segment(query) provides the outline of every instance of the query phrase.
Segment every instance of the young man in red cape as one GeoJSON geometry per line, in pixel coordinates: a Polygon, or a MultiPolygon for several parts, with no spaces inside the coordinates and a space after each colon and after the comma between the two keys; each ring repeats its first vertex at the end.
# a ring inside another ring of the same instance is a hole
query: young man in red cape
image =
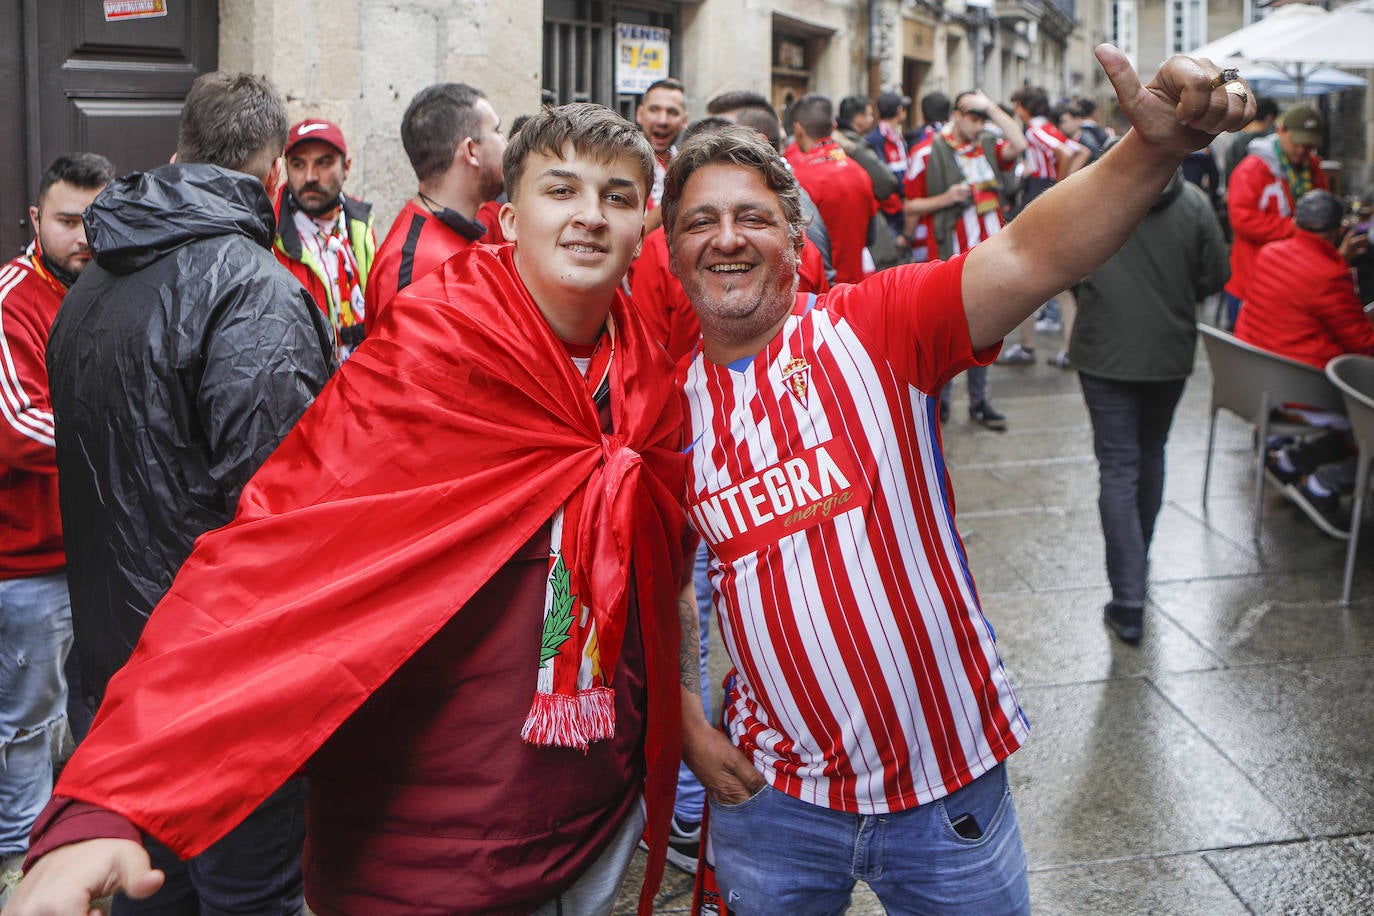
{"type": "Polygon", "coordinates": [[[582,104],[546,111],[531,119],[508,149],[504,164],[511,200],[500,216],[509,247],[474,246],[404,291],[243,492],[234,522],[204,536],[156,610],[131,661],[115,678],[89,736],[73,757],[36,832],[29,873],[11,902],[15,914],[87,911],[89,899],[120,891],[139,898],[155,892],[161,879],[135,841],[141,829],[188,857],[215,840],[285,779],[302,770],[309,778],[306,897],[315,913],[608,912],[647,817],[653,849],[640,907],[647,914],[659,879],[679,750],[676,601],[682,564],[680,407],[666,360],[617,289],[640,243],[653,166],[650,148],[635,127],[603,107],[582,104]]]}

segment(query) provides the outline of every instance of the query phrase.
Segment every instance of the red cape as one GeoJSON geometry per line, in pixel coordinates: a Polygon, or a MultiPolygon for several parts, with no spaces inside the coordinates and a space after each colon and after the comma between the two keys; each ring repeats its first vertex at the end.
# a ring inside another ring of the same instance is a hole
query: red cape
{"type": "MultiPolygon", "coordinates": [[[[614,436],[605,436],[585,384],[515,273],[511,249],[472,247],[398,296],[370,334],[243,491],[234,521],[204,535],[155,610],[129,663],[112,680],[90,734],[67,765],[55,793],[116,810],[184,857],[196,855],[227,832],[299,768],[352,712],[441,627],[578,488],[586,486],[586,506],[579,531],[586,602],[597,616],[626,613],[627,586],[637,589],[650,695],[645,744],[653,857],[645,890],[650,905],[660,874],[680,744],[676,597],[682,565],[680,497],[684,483],[679,401],[666,357],[619,294],[611,309],[618,335],[611,373],[614,436]]],[[[603,646],[603,664],[612,672],[619,646],[603,646]]],[[[537,659],[531,658],[529,691],[534,695],[537,659]]]]}

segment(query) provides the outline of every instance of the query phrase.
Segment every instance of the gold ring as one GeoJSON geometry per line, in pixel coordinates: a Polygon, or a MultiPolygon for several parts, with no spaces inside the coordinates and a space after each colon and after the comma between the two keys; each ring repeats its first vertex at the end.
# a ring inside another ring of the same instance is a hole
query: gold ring
{"type": "Polygon", "coordinates": [[[1227,83],[1225,86],[1225,92],[1237,97],[1239,101],[1243,104],[1248,101],[1248,95],[1242,83],[1227,83]]]}
{"type": "Polygon", "coordinates": [[[1240,79],[1239,69],[1235,68],[1225,68],[1211,79],[1210,86],[1214,89],[1219,88],[1224,84],[1235,82],[1240,79]]]}

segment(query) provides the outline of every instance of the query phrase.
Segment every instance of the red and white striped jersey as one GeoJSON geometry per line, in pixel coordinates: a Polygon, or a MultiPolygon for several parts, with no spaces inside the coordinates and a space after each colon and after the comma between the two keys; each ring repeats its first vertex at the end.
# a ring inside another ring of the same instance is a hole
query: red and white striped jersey
{"type": "MultiPolygon", "coordinates": [[[[998,189],[997,172],[984,154],[981,143],[977,141],[956,148],[950,144],[955,159],[965,180],[974,191],[954,227],[951,255],[964,252],[998,232],[1004,224],[998,189]]],[[[914,146],[909,162],[903,193],[908,200],[928,197],[943,193],[947,188],[932,190],[929,186],[928,167],[933,142],[945,142],[932,134],[914,146]]],[[[1010,172],[1015,168],[1015,161],[1007,162],[1002,157],[1007,145],[1005,140],[999,138],[995,144],[998,170],[1010,172]]],[[[928,238],[934,238],[935,214],[929,213],[920,218],[928,238]]],[[[938,239],[930,248],[928,259],[938,258],[938,239]]]]}
{"type": "Polygon", "coordinates": [[[864,815],[901,810],[938,799],[975,779],[1020,746],[1028,730],[984,619],[957,530],[936,413],[940,386],[967,366],[991,362],[998,348],[972,353],[960,290],[963,256],[946,261],[894,268],[812,300],[802,296],[781,332],[752,361],[721,367],[696,356],[685,377],[692,435],[689,516],[711,548],[710,576],[724,640],[736,670],[725,713],[732,739],[775,787],[809,803],[864,815]]]}
{"type": "Polygon", "coordinates": [[[1025,155],[1028,178],[1039,178],[1058,180],[1057,167],[1054,156],[1054,150],[1064,147],[1071,153],[1075,153],[1082,147],[1077,142],[1068,138],[1045,117],[1033,117],[1024,131],[1028,146],[1025,155]]]}

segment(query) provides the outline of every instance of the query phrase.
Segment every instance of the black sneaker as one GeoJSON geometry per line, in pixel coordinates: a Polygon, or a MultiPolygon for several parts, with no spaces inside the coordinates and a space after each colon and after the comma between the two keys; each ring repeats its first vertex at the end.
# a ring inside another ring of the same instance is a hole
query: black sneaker
{"type": "Polygon", "coordinates": [[[983,401],[978,404],[969,406],[969,416],[972,421],[980,424],[989,429],[996,431],[1005,431],[1007,427],[1006,418],[991,407],[987,402],[983,401]]]}
{"type": "Polygon", "coordinates": [[[683,871],[693,875],[697,874],[701,835],[701,822],[683,822],[675,813],[670,821],[668,840],[667,861],[683,871]]]}
{"type": "Polygon", "coordinates": [[[1299,484],[1291,483],[1284,487],[1284,494],[1296,505],[1327,535],[1338,540],[1350,540],[1350,519],[1348,514],[1341,509],[1340,498],[1336,495],[1320,496],[1312,492],[1305,481],[1299,484]]]}
{"type": "Polygon", "coordinates": [[[1143,634],[1143,607],[1132,607],[1120,605],[1114,602],[1108,602],[1103,609],[1104,623],[1127,645],[1136,645],[1141,641],[1143,634]]]}

